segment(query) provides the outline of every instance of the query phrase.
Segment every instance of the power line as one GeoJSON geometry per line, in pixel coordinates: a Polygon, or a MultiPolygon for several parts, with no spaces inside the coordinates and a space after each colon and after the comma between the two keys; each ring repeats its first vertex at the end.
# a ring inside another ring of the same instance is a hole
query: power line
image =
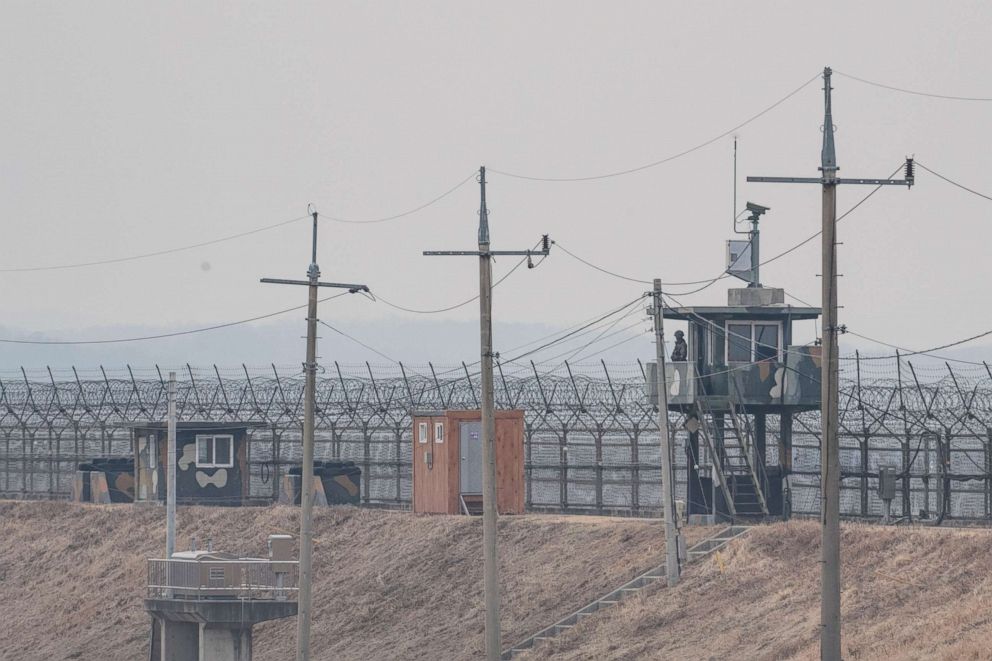
{"type": "MultiPolygon", "coordinates": [[[[903,358],[914,355],[929,355],[933,352],[958,346],[985,337],[992,335],[992,330],[988,330],[975,335],[938,346],[922,350],[912,350],[879,340],[848,330],[848,333],[862,339],[895,349],[906,353],[882,356],[874,356],[862,357],[861,360],[879,360],[886,359],[903,358]]],[[[930,357],[957,362],[978,365],[983,365],[984,363],[973,361],[969,361],[950,358],[945,358],[938,356],[932,356],[930,357]]]]}
{"type": "MultiPolygon", "coordinates": [[[[13,344],[40,345],[95,345],[124,343],[160,339],[189,335],[240,325],[270,318],[305,308],[305,304],[246,319],[195,329],[145,336],[96,340],[21,340],[0,338],[0,343],[13,344]]],[[[346,295],[352,292],[343,292],[319,300],[318,302],[325,302],[346,295]]]]}
{"type": "MultiPolygon", "coordinates": [[[[630,277],[608,270],[589,261],[570,251],[555,240],[555,245],[568,255],[587,266],[610,276],[627,281],[646,284],[650,285],[651,281],[630,277]]],[[[704,290],[721,280],[732,277],[729,273],[725,272],[713,278],[693,281],[675,282],[665,282],[665,286],[687,286],[699,284],[704,286],[686,292],[677,292],[673,295],[684,296],[694,294],[704,290]]],[[[820,236],[822,231],[818,231],[782,252],[759,263],[759,267],[773,262],[797,250],[820,236]]],[[[857,209],[882,188],[881,184],[873,189],[850,208],[837,218],[838,223],[857,209]]],[[[890,176],[898,172],[903,166],[899,166],[890,176]]]]}
{"type": "MultiPolygon", "coordinates": [[[[508,359],[500,359],[501,364],[510,363],[514,363],[545,349],[563,342],[567,339],[581,333],[582,331],[595,325],[614,315],[624,311],[633,304],[643,299],[645,295],[641,295],[617,308],[598,317],[590,322],[586,323],[558,338],[554,339],[535,348],[527,351],[508,359]]],[[[481,372],[478,369],[470,373],[467,370],[469,365],[477,365],[481,361],[474,361],[473,363],[463,364],[466,374],[462,375],[447,382],[436,385],[421,391],[421,395],[442,389],[454,383],[467,379],[470,381],[472,377],[479,376],[481,372]]],[[[457,368],[442,373],[439,377],[454,371],[462,371],[457,368]]],[[[631,338],[627,338],[624,342],[634,339],[638,336],[634,336],[631,338]]],[[[533,344],[536,340],[526,344],[533,344]]],[[[374,351],[371,347],[365,346],[374,351]]],[[[495,357],[499,358],[498,353],[495,357]]]]}
{"type": "Polygon", "coordinates": [[[817,74],[792,91],[769,106],[744,121],[712,138],[683,151],[655,161],[635,167],[603,174],[579,177],[544,177],[527,175],[490,168],[491,172],[514,178],[534,181],[555,182],[579,182],[605,179],[629,174],[649,169],[685,156],[701,149],[731,134],[761,117],[797,94],[811,83],[821,77],[818,72],[817,74]]]}
{"type": "Polygon", "coordinates": [[[644,298],[646,294],[642,294],[636,298],[626,303],[619,308],[600,317],[566,334],[561,337],[541,345],[534,349],[530,350],[518,355],[511,359],[506,359],[505,362],[513,362],[534,354],[546,348],[557,344],[587,328],[596,324],[614,315],[624,311],[632,304],[644,298]]]}
{"type": "Polygon", "coordinates": [[[599,266],[577,255],[561,245],[559,241],[553,241],[554,245],[574,259],[593,269],[615,278],[631,282],[645,284],[650,284],[650,281],[626,276],[609,270],[599,266]]]}
{"type": "MultiPolygon", "coordinates": [[[[416,314],[434,314],[446,312],[465,306],[479,299],[479,295],[474,296],[459,303],[446,307],[434,309],[418,309],[406,307],[392,302],[375,293],[374,296],[375,300],[380,301],[388,306],[401,311],[416,314]]],[[[511,269],[492,284],[492,288],[494,288],[503,282],[528,260],[528,257],[524,257],[511,269]]],[[[544,260],[540,260],[534,267],[535,268],[541,264],[544,260]]]]}
{"type": "Polygon", "coordinates": [[[992,197],[963,185],[929,168],[918,161],[916,161],[916,165],[946,182],[966,191],[983,198],[992,201],[992,197]]]}
{"type": "Polygon", "coordinates": [[[325,216],[329,219],[339,223],[356,224],[370,224],[381,223],[403,218],[418,212],[433,205],[453,193],[471,180],[476,174],[474,170],[471,174],[449,189],[424,204],[403,212],[389,216],[371,219],[353,219],[331,216],[325,216]]]}
{"type": "MultiPolygon", "coordinates": [[[[598,330],[600,331],[598,335],[577,348],[572,348],[545,359],[536,362],[540,365],[547,364],[567,355],[563,362],[567,362],[575,356],[580,354],[590,346],[640,324],[641,320],[618,330],[613,330],[618,324],[632,315],[639,312],[642,299],[638,298],[627,306],[627,311],[612,322],[601,329],[594,325],[583,331],[575,334],[571,339],[575,339],[598,330]]],[[[607,321],[603,319],[600,323],[607,321]]]]}
{"type": "Polygon", "coordinates": [[[311,217],[308,215],[299,217],[228,236],[183,246],[122,257],[92,261],[43,266],[8,268],[0,268],[0,272],[5,273],[46,271],[71,269],[111,264],[126,262],[181,252],[241,238],[291,224],[311,217]]]}
{"type": "Polygon", "coordinates": [[[355,343],[389,361],[399,366],[400,362],[382,352],[369,345],[347,333],[327,323],[322,320],[318,319],[318,323],[339,334],[355,343]]]}
{"type": "MultiPolygon", "coordinates": [[[[615,347],[638,338],[643,337],[643,333],[639,333],[625,338],[625,339],[589,354],[582,353],[591,346],[609,338],[626,333],[644,323],[641,318],[631,324],[608,333],[605,332],[600,334],[574,351],[570,350],[540,362],[539,364],[545,364],[553,361],[567,353],[569,354],[562,362],[585,360],[605,352],[615,347]]],[[[622,319],[630,315],[625,315],[622,319]]],[[[608,331],[612,326],[607,328],[608,331]]]]}
{"type": "Polygon", "coordinates": [[[643,320],[638,320],[624,328],[617,330],[613,330],[618,324],[633,315],[641,312],[639,301],[631,309],[608,325],[598,334],[595,337],[573,351],[565,352],[569,354],[565,360],[575,359],[576,355],[580,355],[589,347],[604,339],[626,331],[641,324],[643,320]]]}
{"type": "MultiPolygon", "coordinates": [[[[33,272],[71,269],[121,263],[182,252],[238,239],[298,222],[312,217],[308,214],[299,217],[218,238],[173,248],[142,253],[128,256],[90,261],[52,265],[28,267],[0,268],[0,273],[33,272]]],[[[474,172],[454,186],[427,202],[404,212],[380,218],[370,219],[351,219],[342,217],[324,216],[330,220],[341,223],[362,224],[381,223],[406,217],[429,207],[450,195],[472,179],[474,172]]]]}
{"type": "Polygon", "coordinates": [[[865,84],[877,87],[912,95],[950,100],[980,102],[992,102],[992,98],[986,97],[973,97],[948,95],[911,90],[872,81],[849,74],[838,71],[835,68],[834,73],[865,84]]]}

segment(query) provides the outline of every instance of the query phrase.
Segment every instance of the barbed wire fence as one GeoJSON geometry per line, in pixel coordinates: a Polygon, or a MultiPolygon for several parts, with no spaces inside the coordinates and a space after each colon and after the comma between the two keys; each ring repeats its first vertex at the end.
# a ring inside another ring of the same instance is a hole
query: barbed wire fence
{"type": "MultiPolygon", "coordinates": [[[[992,373],[982,364],[926,366],[904,359],[855,356],[842,360],[841,422],[842,514],[853,517],[879,517],[882,506],[876,495],[879,466],[895,466],[901,481],[892,514],[932,519],[992,520],[992,373]]],[[[502,363],[496,373],[497,407],[525,410],[525,503],[530,511],[648,515],[660,513],[661,473],[656,412],[644,393],[645,371],[641,363],[608,364],[604,362],[544,369],[521,363],[502,363]]],[[[130,424],[165,420],[167,382],[162,369],[73,370],[0,371],[0,497],[24,499],[68,499],[77,464],[99,457],[132,456],[130,424]]],[[[411,501],[412,410],[478,409],[478,377],[469,366],[343,365],[321,365],[317,391],[315,458],[352,460],[362,468],[361,497],[364,504],[403,507],[411,501]]],[[[177,370],[179,420],[255,422],[264,425],[249,431],[250,497],[258,503],[276,500],[281,476],[301,461],[303,376],[300,368],[199,369],[185,366],[177,370]]],[[[792,513],[815,516],[819,507],[819,412],[798,414],[793,430],[792,469],[788,484],[792,513]]],[[[668,417],[676,443],[676,491],[685,497],[687,434],[682,415],[673,413],[668,417]]],[[[778,465],[778,417],[769,415],[768,465],[778,465]]]]}

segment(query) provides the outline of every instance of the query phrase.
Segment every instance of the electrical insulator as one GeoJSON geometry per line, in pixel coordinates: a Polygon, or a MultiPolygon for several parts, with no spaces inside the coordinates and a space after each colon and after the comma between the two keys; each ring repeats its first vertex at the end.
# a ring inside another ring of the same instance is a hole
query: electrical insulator
{"type": "Polygon", "coordinates": [[[548,254],[550,245],[549,240],[549,236],[545,234],[542,237],[542,251],[548,254]]]}
{"type": "Polygon", "coordinates": [[[905,173],[904,178],[911,184],[913,183],[915,178],[914,171],[914,161],[913,157],[907,157],[905,165],[905,173]]]}

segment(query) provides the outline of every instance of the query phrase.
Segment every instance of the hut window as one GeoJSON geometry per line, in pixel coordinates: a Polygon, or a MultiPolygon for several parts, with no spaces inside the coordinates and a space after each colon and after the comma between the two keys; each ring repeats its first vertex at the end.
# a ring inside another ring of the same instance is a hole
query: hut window
{"type": "Polygon", "coordinates": [[[197,466],[206,468],[215,467],[233,467],[233,435],[197,435],[196,439],[197,449],[197,466]]]}
{"type": "Polygon", "coordinates": [[[444,424],[441,422],[437,422],[435,425],[435,442],[440,444],[444,442],[444,424]]]}
{"type": "Polygon", "coordinates": [[[421,422],[418,426],[418,439],[419,443],[424,444],[429,443],[429,425],[425,422],[421,422]]]}

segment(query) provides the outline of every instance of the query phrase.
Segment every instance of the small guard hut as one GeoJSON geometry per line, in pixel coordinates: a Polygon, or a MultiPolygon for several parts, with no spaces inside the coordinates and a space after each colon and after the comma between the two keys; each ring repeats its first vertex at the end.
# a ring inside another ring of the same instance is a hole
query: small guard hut
{"type": "MultiPolygon", "coordinates": [[[[479,410],[414,411],[413,421],[413,511],[424,513],[463,514],[482,514],[482,479],[484,463],[481,435],[481,414],[479,410]]],[[[497,507],[499,514],[518,514],[524,512],[524,412],[520,410],[503,410],[495,412],[495,429],[497,507]]]]}
{"type": "MultiPolygon", "coordinates": [[[[183,504],[239,506],[250,501],[249,443],[248,430],[262,425],[258,423],[234,422],[191,422],[177,422],[176,441],[176,501],[183,504]]],[[[136,423],[132,428],[132,441],[134,450],[135,502],[165,502],[168,453],[167,425],[163,422],[136,423]]]]}

